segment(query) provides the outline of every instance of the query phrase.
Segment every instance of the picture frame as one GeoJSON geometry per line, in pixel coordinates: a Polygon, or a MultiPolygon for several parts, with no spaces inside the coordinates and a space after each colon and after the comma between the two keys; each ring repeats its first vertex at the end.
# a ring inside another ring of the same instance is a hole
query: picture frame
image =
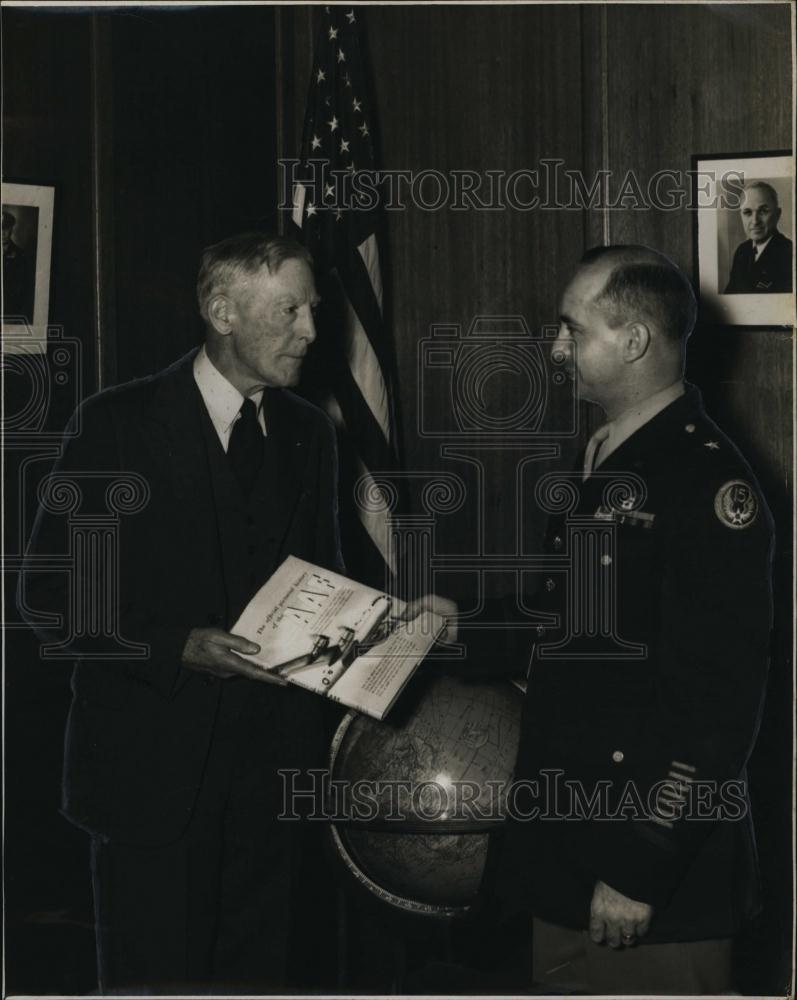
{"type": "Polygon", "coordinates": [[[692,156],[693,204],[696,210],[695,253],[698,287],[702,310],[708,319],[718,325],[752,327],[792,326],[794,322],[795,306],[793,267],[794,219],[794,161],[791,149],[778,151],[697,155],[692,156]],[[753,187],[751,193],[746,195],[745,185],[753,187]],[[779,204],[772,205],[775,196],[779,204]]]}
{"type": "Polygon", "coordinates": [[[31,353],[45,353],[47,344],[55,187],[36,184],[2,182],[3,295],[2,316],[2,351],[8,354],[31,353]]]}

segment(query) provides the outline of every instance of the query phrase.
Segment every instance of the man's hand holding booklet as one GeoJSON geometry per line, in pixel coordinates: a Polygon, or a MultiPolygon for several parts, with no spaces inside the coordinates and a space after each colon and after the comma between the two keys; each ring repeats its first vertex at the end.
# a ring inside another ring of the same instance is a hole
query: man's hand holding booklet
{"type": "MultiPolygon", "coordinates": [[[[231,631],[259,645],[260,652],[244,657],[262,669],[378,719],[383,719],[423,658],[446,629],[446,619],[430,610],[426,602],[417,602],[409,610],[403,602],[330,571],[289,556],[253,598],[231,631]]],[[[439,600],[448,610],[449,602],[439,600]]]]}

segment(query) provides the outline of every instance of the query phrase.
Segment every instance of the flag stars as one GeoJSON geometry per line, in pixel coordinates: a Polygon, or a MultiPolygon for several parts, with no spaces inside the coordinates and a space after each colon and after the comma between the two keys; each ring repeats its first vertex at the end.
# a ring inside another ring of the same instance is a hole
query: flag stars
{"type": "Polygon", "coordinates": [[[325,193],[324,191],[325,198],[329,198],[333,197],[334,193],[334,188],[328,182],[325,187],[325,193]]]}
{"type": "Polygon", "coordinates": [[[314,135],[311,142],[311,147],[313,151],[321,147],[322,143],[320,138],[318,136],[314,135]]]}
{"type": "Polygon", "coordinates": [[[337,117],[333,114],[332,120],[327,123],[329,126],[332,133],[338,128],[339,124],[337,117]]]}
{"type": "Polygon", "coordinates": [[[331,26],[329,29],[329,40],[333,40],[337,39],[338,33],[338,29],[331,26]]]}
{"type": "Polygon", "coordinates": [[[704,443],[704,447],[705,447],[711,450],[719,450],[719,443],[711,440],[704,443]]]}
{"type": "Polygon", "coordinates": [[[345,54],[341,48],[339,48],[337,54],[337,63],[345,62],[346,60],[345,54]]]}
{"type": "Polygon", "coordinates": [[[345,16],[350,24],[355,22],[356,18],[353,9],[345,16]]]}
{"type": "Polygon", "coordinates": [[[343,215],[342,210],[338,208],[335,212],[334,217],[335,217],[335,221],[338,222],[342,220],[343,215]]]}
{"type": "Polygon", "coordinates": [[[345,85],[348,89],[352,87],[350,76],[347,72],[344,76],[344,81],[345,85]]]}
{"type": "Polygon", "coordinates": [[[368,128],[367,123],[364,122],[358,129],[364,138],[370,134],[368,128]]]}
{"type": "Polygon", "coordinates": [[[349,152],[349,148],[350,144],[347,140],[341,138],[340,147],[340,153],[349,152]]]}
{"type": "Polygon", "coordinates": [[[319,68],[316,78],[318,84],[326,80],[326,76],[323,69],[319,68]]]}
{"type": "Polygon", "coordinates": [[[360,102],[355,96],[352,101],[352,107],[355,112],[359,112],[362,106],[360,102]]]}

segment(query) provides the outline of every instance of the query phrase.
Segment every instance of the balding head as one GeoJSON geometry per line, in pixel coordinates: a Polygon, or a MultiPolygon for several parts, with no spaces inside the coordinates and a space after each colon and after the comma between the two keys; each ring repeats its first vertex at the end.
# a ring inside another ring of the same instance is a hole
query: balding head
{"type": "Polygon", "coordinates": [[[576,272],[564,290],[560,305],[560,333],[554,345],[575,379],[582,398],[598,403],[610,418],[682,377],[685,342],[696,321],[696,301],[690,285],[680,270],[665,256],[645,246],[612,246],[593,249],[585,254],[576,272]]]}
{"type": "Polygon", "coordinates": [[[676,343],[685,343],[694,328],[697,314],[697,302],[690,283],[681,270],[665,255],[643,245],[615,245],[594,248],[585,253],[581,261],[582,268],[596,268],[604,273],[607,280],[593,302],[603,310],[609,325],[614,328],[637,320],[642,321],[666,338],[676,343]]]}

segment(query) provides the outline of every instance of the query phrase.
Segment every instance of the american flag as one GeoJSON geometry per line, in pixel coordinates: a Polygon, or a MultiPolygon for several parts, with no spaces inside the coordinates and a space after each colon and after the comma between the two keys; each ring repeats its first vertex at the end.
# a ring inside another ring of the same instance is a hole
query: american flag
{"type": "Polygon", "coordinates": [[[344,560],[351,575],[377,586],[388,586],[396,570],[385,512],[376,504],[357,504],[354,494],[378,496],[372,477],[397,468],[392,389],[395,360],[383,317],[383,291],[377,233],[381,219],[378,190],[371,182],[375,177],[374,126],[363,58],[361,27],[362,10],[335,6],[324,9],[318,32],[303,133],[300,167],[294,173],[292,224],[312,252],[317,266],[322,305],[318,318],[318,339],[306,372],[305,388],[329,413],[337,426],[341,461],[340,512],[344,560]]]}

